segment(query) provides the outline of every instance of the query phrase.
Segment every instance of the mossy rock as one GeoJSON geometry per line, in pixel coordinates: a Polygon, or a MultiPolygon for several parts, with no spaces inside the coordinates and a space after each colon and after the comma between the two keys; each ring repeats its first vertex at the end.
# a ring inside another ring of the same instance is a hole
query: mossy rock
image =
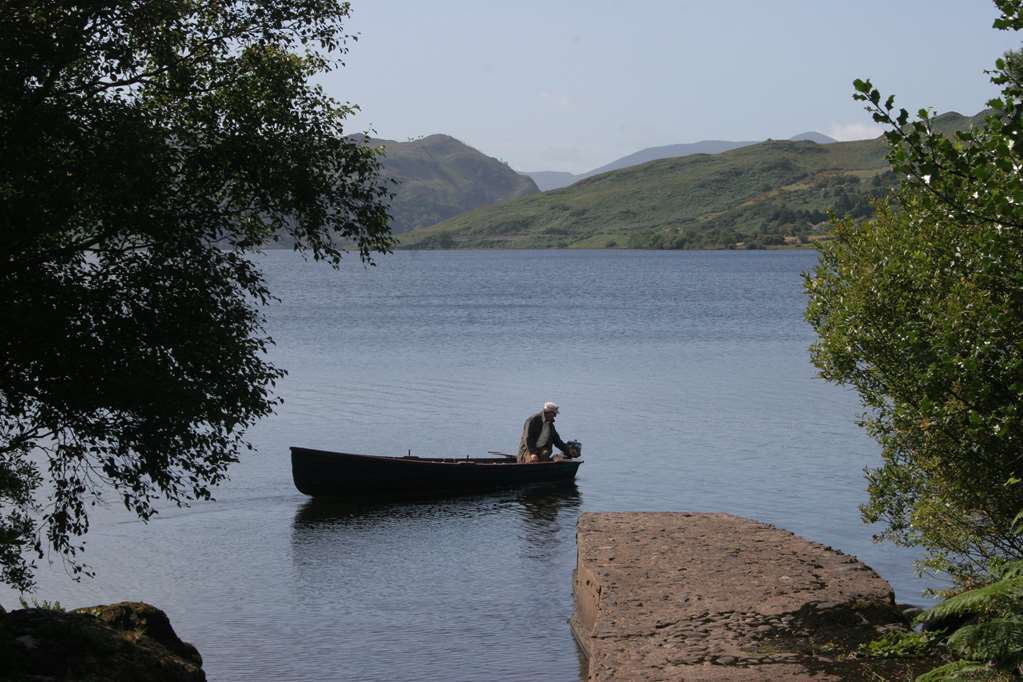
{"type": "Polygon", "coordinates": [[[4,679],[33,681],[64,680],[127,682],[205,682],[201,656],[196,649],[178,638],[163,612],[147,604],[136,602],[125,602],[108,606],[91,607],[67,613],[53,609],[31,608],[0,614],[0,670],[6,671],[4,679]]]}

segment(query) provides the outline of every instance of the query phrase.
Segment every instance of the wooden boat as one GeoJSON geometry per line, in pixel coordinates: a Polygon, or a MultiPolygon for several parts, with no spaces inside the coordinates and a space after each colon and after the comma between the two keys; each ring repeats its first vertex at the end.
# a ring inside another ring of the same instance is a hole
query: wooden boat
{"type": "Polygon", "coordinates": [[[393,495],[423,495],[483,490],[539,483],[563,483],[572,481],[582,461],[578,459],[528,464],[520,464],[511,455],[500,458],[423,458],[416,456],[373,456],[291,447],[293,481],[300,492],[315,497],[342,497],[384,494],[393,495]]]}

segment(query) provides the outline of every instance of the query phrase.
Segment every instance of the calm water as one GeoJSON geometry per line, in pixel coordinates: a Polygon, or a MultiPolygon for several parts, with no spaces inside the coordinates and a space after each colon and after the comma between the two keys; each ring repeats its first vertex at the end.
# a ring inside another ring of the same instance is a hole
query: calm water
{"type": "MultiPolygon", "coordinates": [[[[399,252],[369,270],[352,261],[340,274],[282,251],[265,256],[265,269],[281,302],[269,310],[275,360],[291,373],[279,388],[286,405],[250,434],[258,452],[239,463],[215,503],[165,511],[147,526],[112,507],[96,512],[86,554],[98,577],[75,586],[57,565],[41,572],[39,597],[77,606],[128,599],[147,600],[167,610],[180,635],[200,647],[210,680],[578,680],[579,658],[569,630],[575,522],[581,511],[620,510],[725,511],[764,520],[861,557],[892,583],[900,600],[917,601],[926,584],[913,576],[908,553],[873,543],[856,510],[864,495],[863,467],[878,462],[878,449],[854,424],[859,411],[855,394],[817,380],[806,351],[813,334],[801,317],[805,302],[799,274],[814,266],[811,252],[610,252],[399,252]],[[546,399],[561,403],[560,433],[583,442],[585,461],[574,489],[563,493],[517,492],[424,503],[353,507],[310,502],[294,490],[290,477],[288,445],[382,454],[461,455],[514,450],[522,423],[546,399]]],[[[0,591],[7,607],[17,599],[0,591]]]]}

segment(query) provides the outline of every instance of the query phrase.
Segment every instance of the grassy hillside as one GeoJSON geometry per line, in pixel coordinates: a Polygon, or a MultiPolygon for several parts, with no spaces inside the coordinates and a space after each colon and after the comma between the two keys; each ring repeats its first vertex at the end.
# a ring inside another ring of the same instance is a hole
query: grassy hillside
{"type": "Polygon", "coordinates": [[[537,192],[538,188],[532,180],[517,173],[501,161],[487,156],[451,137],[444,135],[433,135],[407,142],[373,139],[370,144],[384,147],[383,173],[396,181],[394,198],[391,203],[392,231],[397,234],[422,226],[432,225],[469,210],[537,192]]]}
{"type": "MultiPolygon", "coordinates": [[[[403,248],[711,248],[758,247],[804,242],[826,230],[829,209],[840,215],[867,216],[871,211],[869,200],[884,193],[896,181],[885,160],[887,146],[882,139],[821,145],[808,141],[769,141],[714,155],[696,155],[659,160],[588,178],[570,187],[528,196],[501,205],[472,211],[402,237],[403,248]]],[[[940,116],[939,127],[946,129],[967,127],[972,120],[953,113],[940,116]]]]}
{"type": "MultiPolygon", "coordinates": [[[[756,141],[738,141],[704,140],[699,142],[668,145],[646,148],[618,159],[595,169],[576,175],[569,173],[551,171],[529,172],[521,173],[533,179],[542,191],[566,187],[583,179],[604,173],[646,163],[654,160],[698,154],[716,154],[750,145],[756,144],[756,141]]],[[[808,140],[824,144],[834,142],[832,138],[817,132],[806,132],[788,139],[793,140],[808,140]]]]}

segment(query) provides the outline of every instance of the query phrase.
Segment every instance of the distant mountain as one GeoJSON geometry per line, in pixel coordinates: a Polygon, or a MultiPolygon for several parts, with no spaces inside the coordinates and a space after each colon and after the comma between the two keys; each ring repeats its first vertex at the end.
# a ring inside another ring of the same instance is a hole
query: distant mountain
{"type": "Polygon", "coordinates": [[[734,141],[707,140],[699,142],[669,145],[647,148],[621,158],[610,163],[579,175],[580,179],[660,159],[687,156],[693,154],[716,154],[754,144],[754,141],[734,141]]]}
{"type": "Polygon", "coordinates": [[[532,180],[517,173],[504,163],[486,155],[450,136],[437,134],[406,142],[378,139],[371,139],[368,143],[385,148],[382,167],[384,175],[395,180],[395,195],[390,205],[392,233],[398,234],[420,227],[432,225],[469,210],[539,192],[538,188],[532,180]]]}
{"type": "MultiPolygon", "coordinates": [[[[586,178],[569,187],[531,195],[497,206],[476,210],[404,236],[403,245],[412,248],[748,248],[799,243],[816,239],[829,228],[829,211],[841,216],[864,217],[872,214],[870,199],[883,194],[898,181],[886,162],[887,142],[881,137],[871,140],[820,144],[809,141],[767,141],[713,155],[699,154],[656,160],[586,178]]],[[[934,127],[942,132],[968,128],[987,112],[968,118],[953,112],[933,118],[934,127]]]]}
{"type": "Polygon", "coordinates": [[[551,171],[537,171],[535,172],[521,172],[521,175],[527,176],[533,180],[541,191],[546,191],[552,189],[556,189],[570,185],[582,177],[567,172],[551,171]]]}
{"type": "Polygon", "coordinates": [[[790,140],[797,141],[811,141],[820,144],[828,144],[836,142],[837,140],[819,132],[809,131],[791,137],[790,140]]]}
{"type": "MultiPolygon", "coordinates": [[[[523,174],[533,179],[542,191],[557,189],[571,185],[583,179],[604,173],[660,159],[679,157],[695,154],[717,154],[754,144],[756,141],[739,141],[705,140],[700,142],[669,145],[647,148],[618,159],[605,165],[577,175],[569,173],[553,171],[523,172],[523,174]]],[[[790,139],[795,140],[807,140],[822,144],[836,142],[832,137],[816,132],[806,132],[790,139]]]]}

